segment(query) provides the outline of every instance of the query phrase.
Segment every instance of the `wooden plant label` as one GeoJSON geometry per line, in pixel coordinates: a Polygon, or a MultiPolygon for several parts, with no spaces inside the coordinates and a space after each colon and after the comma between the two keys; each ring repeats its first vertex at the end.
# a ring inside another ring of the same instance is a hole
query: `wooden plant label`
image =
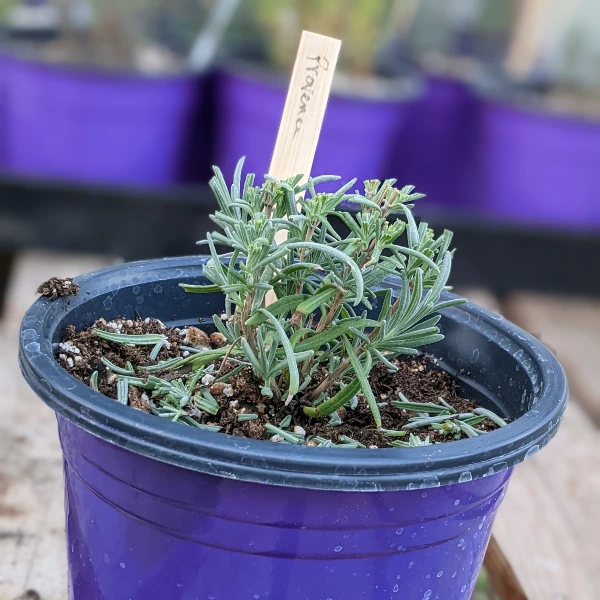
{"type": "MultiPolygon", "coordinates": [[[[269,170],[269,174],[280,180],[302,174],[304,181],[309,177],[316,150],[341,44],[340,40],[305,31],[301,37],[269,170]]],[[[287,229],[278,231],[275,238],[278,244],[287,239],[287,229]]],[[[265,305],[271,304],[277,299],[272,291],[266,294],[265,305]]]]}
{"type": "Polygon", "coordinates": [[[281,180],[303,173],[305,180],[309,176],[317,146],[322,124],[342,41],[310,32],[304,31],[301,38],[269,170],[269,174],[281,180]]]}

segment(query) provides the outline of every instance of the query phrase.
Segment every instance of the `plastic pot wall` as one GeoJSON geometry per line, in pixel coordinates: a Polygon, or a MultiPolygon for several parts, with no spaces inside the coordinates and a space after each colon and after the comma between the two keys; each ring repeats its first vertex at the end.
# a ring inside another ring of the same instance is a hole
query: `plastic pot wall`
{"type": "MultiPolygon", "coordinates": [[[[489,537],[491,525],[514,465],[538,451],[553,436],[563,414],[567,391],[564,373],[555,358],[539,341],[497,316],[472,305],[445,310],[441,323],[447,338],[432,348],[442,367],[456,376],[468,395],[514,419],[508,426],[479,438],[413,449],[356,450],[301,448],[246,439],[190,428],[131,409],[95,392],[66,373],[53,358],[53,344],[59,342],[67,325],[83,328],[98,318],[153,316],[170,325],[195,323],[223,310],[223,296],[184,294],[177,283],[202,281],[202,258],[182,258],[121,265],[77,278],[81,288],[78,296],[51,302],[40,298],[23,319],[19,359],[25,377],[36,393],[57,412],[65,465],[67,529],[71,600],[130,598],[134,600],[233,600],[308,600],[389,599],[464,600],[469,599],[489,537]]],[[[385,282],[397,293],[397,280],[385,282]]]]}
{"type": "Polygon", "coordinates": [[[12,59],[9,73],[4,78],[5,167],[19,174],[111,184],[162,186],[196,178],[196,173],[189,170],[189,155],[194,149],[206,128],[202,120],[202,101],[204,94],[204,76],[158,77],[83,70],[12,59]]]}
{"type": "MultiPolygon", "coordinates": [[[[394,145],[399,134],[407,124],[407,119],[412,102],[405,99],[389,100],[378,100],[346,96],[334,93],[329,100],[312,170],[313,175],[340,175],[342,184],[356,177],[359,182],[375,178],[383,179],[395,176],[388,172],[391,155],[398,150],[394,145]]],[[[219,103],[216,148],[216,163],[222,170],[226,179],[231,178],[238,160],[245,155],[245,171],[256,173],[260,180],[268,171],[287,92],[286,88],[278,82],[265,78],[224,70],[219,73],[218,98],[219,103]]],[[[324,190],[335,189],[338,183],[322,185],[324,190]]]]}
{"type": "Polygon", "coordinates": [[[600,203],[598,193],[600,186],[600,124],[587,121],[530,111],[498,102],[487,101],[480,112],[479,149],[481,163],[479,167],[480,188],[479,197],[483,210],[493,216],[506,220],[560,226],[600,228],[600,203]]]}

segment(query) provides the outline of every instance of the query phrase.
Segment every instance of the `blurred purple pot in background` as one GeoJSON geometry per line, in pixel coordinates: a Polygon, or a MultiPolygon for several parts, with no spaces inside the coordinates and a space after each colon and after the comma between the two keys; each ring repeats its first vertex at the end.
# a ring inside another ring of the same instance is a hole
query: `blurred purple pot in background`
{"type": "Polygon", "coordinates": [[[19,174],[111,184],[161,186],[200,178],[199,169],[188,169],[191,149],[201,147],[198,138],[202,133],[201,102],[205,85],[203,76],[187,75],[167,77],[70,68],[14,59],[2,80],[4,94],[0,98],[3,109],[5,167],[19,174]]]}
{"type": "MultiPolygon", "coordinates": [[[[329,101],[312,170],[313,175],[331,174],[341,176],[343,183],[357,176],[358,182],[368,179],[394,177],[394,173],[389,172],[390,156],[399,150],[394,145],[406,125],[415,92],[397,90],[396,95],[383,97],[364,91],[369,86],[358,79],[350,94],[334,91],[329,101]]],[[[226,179],[231,177],[240,156],[246,156],[245,168],[260,175],[267,173],[286,97],[286,88],[279,79],[247,70],[243,73],[234,69],[223,69],[219,74],[216,161],[224,173],[226,179]]],[[[336,182],[324,190],[339,187],[336,182]]]]}
{"type": "Polygon", "coordinates": [[[475,123],[479,102],[467,84],[457,79],[429,75],[425,83],[425,92],[419,102],[412,106],[408,126],[397,140],[389,171],[397,177],[401,185],[414,185],[417,191],[426,194],[428,198],[427,204],[443,208],[462,209],[471,208],[475,202],[475,191],[474,162],[476,154],[476,136],[475,123]]]}
{"type": "Polygon", "coordinates": [[[600,123],[528,110],[497,101],[489,101],[483,106],[480,116],[479,147],[481,164],[479,169],[481,209],[499,219],[557,226],[600,228],[600,123]]]}

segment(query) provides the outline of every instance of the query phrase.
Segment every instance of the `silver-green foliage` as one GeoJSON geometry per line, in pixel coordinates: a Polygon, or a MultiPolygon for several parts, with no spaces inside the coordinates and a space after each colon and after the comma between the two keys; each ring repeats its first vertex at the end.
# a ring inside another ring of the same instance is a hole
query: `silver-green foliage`
{"type": "Polygon", "coordinates": [[[211,184],[220,208],[211,217],[223,230],[206,236],[211,256],[203,271],[211,286],[181,286],[189,292],[224,292],[227,320],[214,316],[215,327],[229,340],[229,355],[249,364],[262,382],[262,393],[288,404],[294,399],[303,402],[305,413],[312,417],[327,416],[360,392],[372,410],[376,426],[382,426],[377,403],[368,381],[372,368],[380,361],[393,371],[395,357],[417,353],[417,348],[443,339],[438,326],[440,309],[459,304],[462,300],[441,301],[440,296],[446,287],[452,263],[451,232],[445,230],[438,238],[425,222],[417,225],[412,214],[413,202],[423,196],[410,187],[394,188],[395,180],[364,182],[364,193],[353,192],[354,179],[334,193],[318,193],[318,184],[340,178],[327,176],[312,178],[302,185],[300,175],[282,182],[267,176],[264,185],[255,186],[252,173],[242,181],[240,160],[230,187],[217,167],[211,184]],[[401,280],[401,292],[396,296],[381,283],[392,274],[401,280]],[[342,237],[333,225],[334,218],[343,221],[349,233],[342,237]],[[318,386],[309,386],[319,368],[327,373],[318,386]],[[343,201],[359,205],[355,215],[340,208],[343,201]],[[231,253],[217,254],[216,243],[231,248],[231,253]],[[400,213],[394,221],[387,220],[391,213],[400,213]],[[278,243],[281,232],[286,232],[288,238],[278,243]]]}

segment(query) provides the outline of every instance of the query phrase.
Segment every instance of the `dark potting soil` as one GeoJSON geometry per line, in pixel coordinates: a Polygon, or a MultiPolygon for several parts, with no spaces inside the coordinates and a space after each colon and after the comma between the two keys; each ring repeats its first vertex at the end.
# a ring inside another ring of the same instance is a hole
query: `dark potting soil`
{"type": "MultiPolygon", "coordinates": [[[[393,438],[386,437],[375,426],[371,412],[362,395],[358,394],[358,405],[353,409],[342,407],[337,411],[342,424],[331,425],[328,418],[312,419],[305,415],[301,398],[286,407],[280,402],[261,395],[261,384],[249,367],[229,378],[225,376],[237,367],[238,363],[215,361],[213,373],[197,382],[193,392],[199,393],[205,387],[220,405],[215,416],[187,405],[185,413],[199,423],[220,426],[223,433],[268,441],[274,435],[264,427],[268,423],[278,427],[288,414],[292,419],[286,431],[304,432],[306,439],[316,435],[341,444],[345,436],[368,447],[387,447],[393,438]],[[237,416],[245,414],[258,415],[254,420],[240,421],[237,416]]],[[[155,365],[158,361],[189,356],[185,347],[208,349],[222,347],[226,339],[219,333],[208,334],[197,327],[169,328],[156,319],[116,320],[109,322],[101,318],[92,327],[112,333],[135,334],[163,334],[167,341],[154,360],[149,357],[153,346],[128,346],[102,339],[89,328],[78,333],[71,325],[56,352],[59,363],[76,378],[89,385],[92,374],[98,371],[97,386],[101,393],[116,400],[118,376],[101,361],[103,357],[122,369],[130,362],[136,369],[136,377],[147,378],[144,371],[137,371],[137,367],[155,365]]],[[[458,382],[448,373],[437,369],[433,357],[421,356],[396,362],[399,371],[391,374],[383,364],[375,365],[370,377],[371,386],[378,401],[384,429],[400,431],[416,413],[397,408],[390,403],[399,399],[399,391],[411,402],[438,403],[440,397],[459,413],[467,413],[478,407],[477,403],[462,396],[458,382]]],[[[150,391],[130,385],[128,393],[129,406],[150,413],[157,407],[150,391]]],[[[180,379],[185,383],[194,376],[188,365],[176,370],[152,371],[153,375],[169,381],[180,379]]],[[[449,442],[455,439],[453,435],[446,435],[429,427],[411,431],[422,440],[429,436],[430,442],[449,442]]],[[[476,427],[483,432],[498,428],[493,421],[486,419],[476,427]]],[[[309,390],[318,384],[325,374],[317,373],[309,390]]],[[[309,440],[308,445],[317,445],[309,440]]]]}
{"type": "Polygon", "coordinates": [[[70,279],[62,279],[54,277],[39,286],[36,292],[52,300],[54,300],[59,297],[75,295],[79,292],[79,286],[70,279]]]}

